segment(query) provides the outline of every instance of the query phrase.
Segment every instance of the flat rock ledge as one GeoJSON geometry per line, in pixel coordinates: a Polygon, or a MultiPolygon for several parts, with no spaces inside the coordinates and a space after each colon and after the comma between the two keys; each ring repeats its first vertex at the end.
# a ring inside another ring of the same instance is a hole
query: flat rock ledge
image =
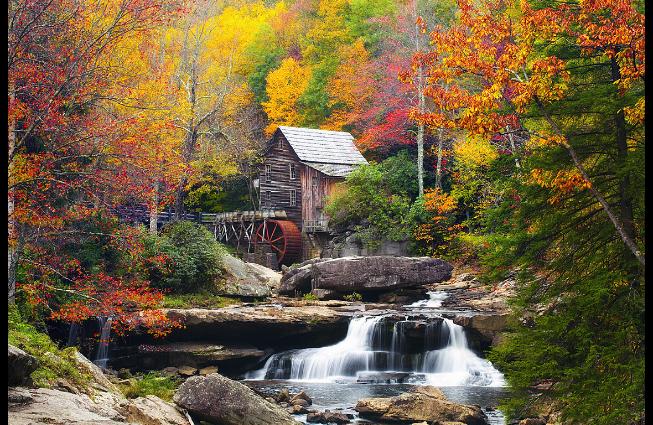
{"type": "Polygon", "coordinates": [[[175,406],[162,400],[155,396],[140,397],[133,400],[127,399],[119,393],[97,391],[91,396],[84,394],[76,394],[55,389],[39,388],[9,387],[8,392],[8,420],[11,425],[29,425],[43,423],[59,425],[79,424],[88,425],[138,424],[145,425],[189,425],[189,421],[175,406]]]}
{"type": "Polygon", "coordinates": [[[312,335],[320,331],[328,333],[336,331],[345,332],[352,312],[326,306],[307,305],[302,306],[258,305],[256,306],[237,306],[218,309],[170,309],[165,311],[168,317],[181,319],[184,324],[185,328],[174,332],[168,340],[173,340],[177,336],[186,341],[229,341],[234,344],[240,343],[260,345],[277,343],[284,339],[294,339],[299,336],[312,335]]]}
{"type": "Polygon", "coordinates": [[[195,376],[188,379],[180,386],[174,397],[174,401],[181,407],[188,410],[194,417],[206,421],[223,425],[300,425],[286,410],[256,394],[253,390],[239,382],[231,380],[219,374],[215,373],[207,376],[195,376]]]}
{"type": "Polygon", "coordinates": [[[320,299],[336,298],[339,294],[388,292],[404,288],[413,287],[445,281],[450,278],[453,269],[452,265],[440,259],[425,257],[368,256],[370,257],[346,257],[331,259],[317,259],[309,260],[286,272],[281,279],[279,294],[285,295],[312,292],[320,299]]]}
{"type": "Polygon", "coordinates": [[[395,397],[387,398],[367,398],[359,400],[355,408],[361,418],[386,422],[390,423],[407,424],[424,421],[428,423],[444,423],[451,422],[469,425],[488,425],[487,418],[479,406],[475,405],[464,405],[449,401],[439,389],[431,386],[423,386],[395,397]]]}

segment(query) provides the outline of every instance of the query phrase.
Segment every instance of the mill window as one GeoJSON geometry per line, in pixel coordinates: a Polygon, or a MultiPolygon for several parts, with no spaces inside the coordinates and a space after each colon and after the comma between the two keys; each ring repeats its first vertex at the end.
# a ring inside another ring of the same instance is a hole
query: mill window
{"type": "Polygon", "coordinates": [[[290,174],[290,179],[294,179],[293,180],[297,178],[296,173],[296,169],[295,164],[289,164],[290,174]]]}
{"type": "Polygon", "coordinates": [[[290,191],[290,206],[296,206],[296,190],[292,189],[290,191]]]}
{"type": "Polygon", "coordinates": [[[271,183],[271,165],[267,164],[265,166],[265,181],[269,183],[270,181],[271,183]]]}

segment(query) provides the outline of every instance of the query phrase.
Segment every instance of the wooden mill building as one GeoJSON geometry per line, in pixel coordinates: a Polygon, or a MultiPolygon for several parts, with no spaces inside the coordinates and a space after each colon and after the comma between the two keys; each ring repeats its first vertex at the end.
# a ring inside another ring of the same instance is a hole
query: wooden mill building
{"type": "Polygon", "coordinates": [[[304,259],[313,257],[319,249],[318,233],[328,232],[328,218],[324,211],[326,197],[331,194],[335,183],[342,181],[356,167],[367,162],[355,145],[353,136],[347,132],[280,126],[268,142],[264,151],[264,159],[259,178],[260,210],[284,210],[287,215],[287,220],[293,223],[302,234],[302,255],[304,259]]]}

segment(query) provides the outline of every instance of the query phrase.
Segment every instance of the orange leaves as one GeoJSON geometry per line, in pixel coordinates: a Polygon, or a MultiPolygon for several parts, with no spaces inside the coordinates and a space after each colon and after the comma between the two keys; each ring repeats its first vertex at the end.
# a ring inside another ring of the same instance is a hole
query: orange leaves
{"type": "Polygon", "coordinates": [[[332,110],[331,114],[322,128],[333,130],[341,130],[344,126],[352,124],[362,113],[363,109],[368,106],[370,99],[373,94],[373,71],[369,62],[370,56],[365,47],[362,39],[358,39],[352,45],[341,47],[339,54],[341,62],[331,79],[327,90],[329,97],[328,105],[332,110]]]}
{"type": "Polygon", "coordinates": [[[433,217],[433,222],[439,222],[445,219],[444,215],[452,212],[456,209],[457,205],[455,198],[448,194],[443,192],[441,189],[434,189],[425,191],[424,198],[424,208],[428,211],[438,214],[433,217]]]}
{"type": "Polygon", "coordinates": [[[576,170],[561,170],[554,173],[549,171],[536,168],[532,170],[530,175],[532,182],[544,188],[553,189],[553,195],[547,200],[550,204],[554,205],[558,204],[562,201],[563,197],[575,191],[587,189],[591,186],[589,182],[583,178],[581,174],[576,170]]]}

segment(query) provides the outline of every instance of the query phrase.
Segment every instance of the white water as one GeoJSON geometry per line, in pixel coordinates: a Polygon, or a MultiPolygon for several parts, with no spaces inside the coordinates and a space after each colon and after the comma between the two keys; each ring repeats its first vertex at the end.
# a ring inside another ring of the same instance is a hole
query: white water
{"type": "Polygon", "coordinates": [[[405,307],[412,308],[422,307],[431,308],[439,308],[442,306],[442,302],[448,297],[447,293],[443,291],[430,291],[426,294],[428,294],[429,298],[425,300],[420,300],[413,303],[405,306],[405,307]]]}
{"type": "Polygon", "coordinates": [[[263,368],[249,374],[248,379],[263,379],[277,361],[290,361],[290,376],[286,379],[297,380],[332,382],[336,378],[347,376],[346,370],[361,371],[369,371],[372,364],[374,353],[370,348],[376,325],[382,319],[381,315],[374,317],[359,317],[351,319],[345,339],[334,345],[318,348],[311,348],[276,354],[269,358],[263,368]]]}
{"type": "Polygon", "coordinates": [[[422,375],[427,384],[439,386],[504,386],[505,382],[502,374],[492,366],[490,362],[477,356],[473,351],[469,350],[463,328],[449,319],[443,319],[427,326],[425,333],[425,347],[422,353],[410,354],[406,352],[405,327],[413,323],[407,320],[394,322],[390,341],[386,340],[387,323],[383,323],[384,316],[364,316],[351,319],[345,339],[331,346],[288,351],[272,355],[260,370],[249,373],[245,378],[254,380],[271,379],[285,379],[308,382],[334,382],[344,380],[355,380],[359,372],[409,372],[422,375]],[[440,349],[427,349],[434,346],[440,349]]]}
{"type": "Polygon", "coordinates": [[[466,385],[475,386],[505,386],[504,376],[488,361],[479,357],[469,349],[463,327],[454,324],[452,320],[444,318],[443,321],[442,332],[448,334],[448,342],[446,347],[435,350],[426,351],[422,365],[421,371],[425,373],[427,384],[437,386],[462,386],[466,385]]]}
{"type": "Polygon", "coordinates": [[[107,368],[108,359],[108,352],[112,320],[112,317],[98,317],[99,324],[101,329],[101,333],[98,345],[97,353],[96,358],[93,362],[94,363],[102,368],[107,368]]]}

